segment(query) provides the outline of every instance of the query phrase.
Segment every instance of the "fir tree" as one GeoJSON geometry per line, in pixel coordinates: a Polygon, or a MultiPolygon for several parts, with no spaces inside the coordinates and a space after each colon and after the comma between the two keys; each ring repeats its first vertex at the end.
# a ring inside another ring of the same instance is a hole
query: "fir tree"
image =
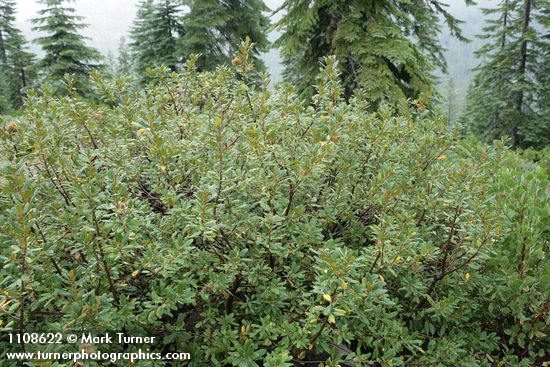
{"type": "Polygon", "coordinates": [[[105,58],[106,64],[104,68],[103,67],[103,72],[108,79],[113,79],[117,77],[117,64],[116,59],[112,51],[110,49],[106,54],[105,58]]]}
{"type": "Polygon", "coordinates": [[[537,17],[537,20],[541,27],[542,36],[540,40],[539,47],[541,57],[537,75],[537,87],[536,108],[540,117],[537,126],[536,133],[538,137],[537,141],[539,147],[550,145],[550,0],[541,0],[539,4],[541,10],[537,17]]]}
{"type": "Polygon", "coordinates": [[[11,109],[11,105],[9,95],[9,89],[10,91],[9,83],[10,75],[7,56],[7,47],[6,43],[7,33],[7,28],[6,26],[10,24],[10,18],[11,12],[7,12],[12,8],[7,7],[3,0],[0,4],[0,70],[0,114],[5,113],[11,109]]]}
{"type": "Polygon", "coordinates": [[[180,6],[179,1],[171,0],[142,0],[138,6],[138,12],[131,31],[131,42],[130,46],[136,70],[142,82],[146,81],[146,70],[153,67],[163,65],[175,70],[179,62],[178,58],[177,45],[178,40],[182,35],[183,31],[180,20],[180,6]]]}
{"type": "Polygon", "coordinates": [[[456,85],[455,81],[453,77],[449,77],[446,84],[446,112],[447,116],[448,126],[451,126],[454,122],[456,118],[458,106],[457,97],[457,92],[456,85]]]}
{"type": "Polygon", "coordinates": [[[121,37],[119,44],[118,51],[117,63],[116,72],[117,76],[126,76],[132,74],[132,62],[130,53],[125,37],[121,37]]]}
{"type": "Polygon", "coordinates": [[[26,41],[20,30],[15,27],[15,2],[11,0],[0,0],[0,95],[0,109],[18,108],[22,105],[23,99],[24,91],[30,84],[33,78],[33,62],[34,56],[26,50],[26,41]]]}
{"type": "Polygon", "coordinates": [[[504,126],[504,121],[511,121],[512,111],[511,94],[507,87],[512,81],[507,79],[514,74],[514,64],[509,56],[509,42],[512,35],[511,20],[517,9],[518,2],[514,0],[502,0],[496,8],[482,9],[487,18],[484,34],[479,37],[487,42],[476,53],[477,57],[482,58],[486,55],[484,62],[474,69],[476,73],[468,89],[464,119],[467,131],[472,132],[486,141],[490,141],[501,138],[506,131],[510,131],[510,127],[504,126]]]}
{"type": "Polygon", "coordinates": [[[9,32],[12,30],[12,23],[15,18],[14,15],[13,3],[8,1],[0,0],[0,113],[4,113],[10,109],[9,94],[9,83],[10,75],[8,63],[8,59],[7,40],[9,32]]]}
{"type": "Polygon", "coordinates": [[[36,25],[33,29],[46,35],[35,40],[42,48],[45,54],[38,64],[42,73],[43,81],[53,85],[58,91],[62,90],[62,81],[66,74],[74,74],[75,87],[83,93],[87,92],[88,78],[90,72],[101,68],[100,62],[102,58],[98,51],[86,45],[86,38],[78,32],[87,26],[82,23],[82,17],[75,14],[75,9],[66,4],[72,0],[38,0],[46,7],[39,11],[39,17],[31,20],[36,25]]]}
{"type": "MultiPolygon", "coordinates": [[[[285,79],[294,83],[305,96],[311,96],[319,70],[319,60],[328,55],[335,55],[342,69],[341,77],[348,96],[357,88],[363,88],[368,98],[374,102],[384,99],[417,98],[422,92],[433,93],[434,89],[431,71],[436,67],[446,70],[443,49],[437,40],[440,32],[439,15],[443,16],[453,35],[464,40],[459,27],[461,22],[446,11],[444,3],[438,0],[415,1],[389,0],[368,1],[360,0],[321,0],[313,2],[306,0],[286,0],[280,9],[286,12],[275,28],[283,31],[275,46],[282,47],[282,54],[285,65],[285,79]]],[[[473,1],[465,1],[471,5],[473,1]]]]}
{"type": "Polygon", "coordinates": [[[261,52],[267,51],[269,44],[267,37],[267,33],[269,25],[269,19],[265,14],[269,9],[262,0],[187,0],[190,10],[184,17],[185,34],[181,41],[181,49],[183,53],[183,58],[187,59],[192,54],[201,54],[202,56],[198,61],[197,66],[199,70],[211,70],[220,65],[228,64],[237,52],[240,44],[248,36],[254,45],[252,56],[257,69],[262,70],[266,68],[259,57],[261,52]]]}
{"type": "Polygon", "coordinates": [[[488,142],[505,137],[510,138],[512,148],[539,146],[544,143],[544,127],[541,123],[540,109],[535,104],[539,88],[537,80],[542,69],[540,63],[540,33],[534,20],[544,1],[538,2],[531,0],[501,0],[497,7],[484,10],[488,17],[487,24],[481,37],[488,42],[478,50],[477,55],[480,59],[480,64],[475,70],[476,74],[469,89],[465,114],[463,120],[468,131],[472,132],[488,142]]]}
{"type": "Polygon", "coordinates": [[[4,66],[0,66],[0,116],[9,112],[12,108],[11,104],[8,97],[9,86],[5,77],[5,72],[1,69],[4,66]]]}
{"type": "Polygon", "coordinates": [[[141,0],[138,5],[137,13],[130,32],[130,40],[131,38],[130,48],[133,61],[137,73],[142,77],[145,75],[145,70],[149,67],[153,66],[155,62],[155,55],[152,48],[153,41],[150,36],[149,31],[151,27],[152,20],[151,19],[153,11],[153,0],[141,0]]]}

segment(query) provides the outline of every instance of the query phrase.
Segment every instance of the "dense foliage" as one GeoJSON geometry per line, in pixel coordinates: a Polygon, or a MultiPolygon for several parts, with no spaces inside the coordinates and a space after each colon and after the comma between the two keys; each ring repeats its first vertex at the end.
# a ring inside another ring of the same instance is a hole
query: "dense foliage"
{"type": "MultiPolygon", "coordinates": [[[[526,159],[539,165],[546,173],[550,178],[550,146],[540,150],[530,149],[525,150],[520,152],[521,156],[526,159]]],[[[550,186],[548,189],[548,193],[550,193],[550,186]]]]}
{"type": "MultiPolygon", "coordinates": [[[[446,127],[445,119],[434,118],[421,101],[393,110],[384,107],[370,114],[361,91],[346,104],[335,59],[329,58],[311,106],[304,106],[291,86],[281,85],[271,92],[267,82],[249,81],[251,66],[246,52],[239,54],[237,72],[225,68],[198,74],[194,58],[180,74],[159,69],[155,86],[138,91],[123,81],[107,82],[97,79],[98,105],[72,97],[54,98],[46,93],[30,95],[22,118],[0,121],[1,190],[0,194],[1,330],[33,330],[122,331],[130,335],[155,335],[160,342],[143,348],[192,353],[191,366],[257,366],[328,365],[417,366],[538,366],[550,356],[550,264],[548,260],[550,232],[550,199],[544,192],[548,179],[538,167],[528,165],[503,148],[456,140],[446,127]]],[[[141,346],[112,344],[109,351],[141,346]]]]}
{"type": "Polygon", "coordinates": [[[221,65],[228,65],[238,49],[238,45],[247,37],[253,42],[255,46],[251,54],[255,61],[257,69],[264,69],[263,62],[260,58],[260,52],[265,52],[269,47],[267,33],[270,22],[266,14],[270,10],[265,4],[263,0],[234,0],[230,1],[216,0],[185,0],[190,8],[189,12],[184,16],[183,21],[186,33],[180,44],[183,55],[187,58],[194,54],[200,54],[204,56],[197,61],[197,69],[202,70],[212,70],[221,65]]]}
{"type": "Polygon", "coordinates": [[[260,0],[242,0],[230,1],[208,0],[142,0],[139,4],[137,13],[131,33],[132,42],[131,46],[136,72],[142,82],[148,82],[146,70],[152,67],[164,65],[175,71],[191,54],[201,54],[202,56],[197,62],[197,69],[202,70],[212,70],[221,65],[229,65],[241,41],[248,37],[254,42],[255,47],[252,53],[257,67],[263,70],[263,64],[259,57],[259,53],[268,49],[267,31],[269,20],[265,13],[270,9],[260,0]],[[186,5],[186,13],[182,5],[186,5]]]}
{"type": "MultiPolygon", "coordinates": [[[[452,34],[463,40],[460,28],[460,22],[447,11],[444,3],[438,0],[422,1],[385,0],[375,1],[322,0],[313,2],[305,0],[286,0],[280,8],[286,11],[276,26],[283,32],[276,44],[282,47],[282,53],[286,68],[285,72],[286,80],[294,82],[307,97],[314,92],[314,85],[318,74],[317,65],[322,58],[333,54],[345,68],[341,76],[348,97],[357,87],[362,87],[371,102],[379,102],[386,99],[393,100],[404,98],[418,98],[421,93],[431,93],[435,92],[431,72],[437,67],[445,70],[446,62],[443,56],[443,50],[438,40],[441,18],[447,23],[452,34]]],[[[471,4],[470,0],[464,2],[471,4]]]]}

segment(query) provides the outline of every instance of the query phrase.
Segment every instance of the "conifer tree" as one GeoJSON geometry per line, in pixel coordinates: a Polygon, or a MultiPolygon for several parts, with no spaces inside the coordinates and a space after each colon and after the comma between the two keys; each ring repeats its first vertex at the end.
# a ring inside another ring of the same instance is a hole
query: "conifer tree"
{"type": "Polygon", "coordinates": [[[536,107],[540,117],[537,126],[536,132],[538,137],[537,141],[539,147],[550,145],[550,0],[541,0],[539,5],[541,10],[537,17],[537,21],[541,28],[542,36],[539,43],[540,57],[540,65],[537,74],[537,90],[536,107]]]}
{"type": "Polygon", "coordinates": [[[149,32],[152,21],[151,19],[153,11],[153,0],[141,0],[138,4],[137,12],[130,33],[130,48],[132,57],[136,72],[140,75],[140,79],[144,75],[147,68],[154,66],[155,61],[155,55],[152,48],[152,42],[149,32]]]}
{"type": "Polygon", "coordinates": [[[12,108],[11,104],[8,97],[9,93],[9,87],[8,82],[6,78],[6,74],[4,70],[3,71],[4,66],[0,64],[0,116],[9,112],[12,108]]]}
{"type": "MultiPolygon", "coordinates": [[[[275,27],[283,33],[275,45],[281,47],[285,70],[284,75],[286,80],[293,82],[306,97],[311,96],[319,70],[319,60],[328,55],[335,55],[342,69],[341,78],[348,96],[357,88],[363,88],[367,97],[373,102],[385,99],[416,98],[423,92],[434,92],[433,79],[430,72],[436,67],[446,70],[443,49],[437,40],[440,32],[439,16],[443,17],[454,36],[464,40],[460,28],[460,22],[447,11],[443,2],[438,0],[407,1],[399,0],[379,0],[375,1],[353,0],[320,0],[313,2],[306,0],[286,0],[280,8],[286,12],[275,27]]],[[[470,0],[465,0],[469,5],[474,3],[470,0]]]]}
{"type": "Polygon", "coordinates": [[[267,33],[269,25],[269,19],[265,14],[269,9],[262,0],[187,0],[190,10],[184,17],[185,34],[181,41],[181,48],[184,60],[192,54],[201,54],[202,56],[197,63],[198,70],[211,70],[220,65],[228,64],[237,52],[240,44],[248,36],[254,45],[252,56],[257,69],[262,70],[266,68],[259,57],[260,53],[268,50],[269,44],[267,37],[267,33]]]}
{"type": "Polygon", "coordinates": [[[24,90],[29,86],[33,78],[33,73],[32,69],[34,56],[26,50],[26,41],[20,30],[15,27],[15,2],[11,0],[0,0],[0,96],[0,110],[21,107],[23,100],[24,90]]]}
{"type": "Polygon", "coordinates": [[[105,66],[102,70],[105,76],[110,79],[113,79],[117,77],[117,64],[116,59],[112,51],[110,49],[106,54],[105,58],[105,62],[106,62],[105,66]]]}
{"type": "Polygon", "coordinates": [[[181,10],[179,1],[171,0],[143,0],[139,3],[137,15],[130,34],[131,40],[130,46],[135,67],[139,77],[142,82],[147,81],[146,73],[146,69],[162,65],[166,66],[173,70],[175,70],[179,62],[177,48],[178,39],[182,36],[183,30],[180,20],[180,14],[181,10]]]}
{"type": "Polygon", "coordinates": [[[116,71],[117,76],[123,76],[132,74],[132,62],[130,52],[124,36],[120,40],[118,50],[117,64],[116,71]]]}
{"type": "Polygon", "coordinates": [[[510,77],[515,73],[513,59],[515,55],[510,54],[509,44],[513,31],[511,26],[512,18],[517,11],[518,1],[514,0],[503,0],[494,8],[482,9],[487,18],[484,34],[479,37],[487,42],[475,53],[478,58],[488,57],[479,66],[474,69],[475,75],[468,89],[464,122],[466,130],[472,132],[486,141],[498,139],[511,130],[509,126],[503,126],[506,121],[511,122],[511,117],[513,113],[511,91],[507,89],[511,82],[510,77]]]}
{"type": "Polygon", "coordinates": [[[0,0],[0,114],[6,113],[7,111],[11,109],[9,98],[9,82],[10,76],[7,55],[7,45],[6,43],[8,27],[10,25],[13,14],[10,4],[0,0]]]}
{"type": "Polygon", "coordinates": [[[102,58],[99,52],[93,48],[86,45],[86,38],[78,32],[87,26],[82,23],[82,17],[75,14],[75,9],[67,5],[71,0],[37,0],[46,7],[38,12],[39,16],[31,21],[37,25],[32,29],[46,34],[35,41],[41,46],[45,54],[38,64],[42,73],[43,82],[50,84],[58,91],[63,90],[62,82],[66,74],[74,74],[75,87],[83,93],[87,93],[89,72],[102,68],[99,63],[102,58]]]}
{"type": "Polygon", "coordinates": [[[501,0],[495,8],[484,9],[488,19],[484,32],[480,37],[488,42],[476,52],[481,64],[475,69],[476,74],[469,88],[466,109],[463,121],[468,131],[477,135],[487,142],[505,137],[510,138],[512,148],[533,147],[544,145],[544,126],[541,119],[541,109],[536,104],[539,86],[541,67],[539,54],[541,45],[540,31],[536,25],[536,19],[544,1],[536,2],[532,0],[501,0]]]}
{"type": "Polygon", "coordinates": [[[453,77],[449,77],[446,84],[446,112],[447,116],[448,126],[451,126],[454,122],[456,118],[458,106],[457,99],[457,92],[456,85],[455,81],[453,77]]]}

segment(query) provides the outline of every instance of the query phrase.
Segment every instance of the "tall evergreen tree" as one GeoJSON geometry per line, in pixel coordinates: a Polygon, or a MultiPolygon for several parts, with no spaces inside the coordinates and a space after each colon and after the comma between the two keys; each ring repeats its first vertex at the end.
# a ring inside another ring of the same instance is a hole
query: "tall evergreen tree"
{"type": "Polygon", "coordinates": [[[174,0],[142,0],[139,4],[136,18],[131,31],[131,41],[130,46],[136,70],[140,78],[144,82],[147,80],[145,70],[152,67],[164,65],[175,71],[179,61],[178,56],[177,45],[178,39],[182,36],[183,30],[180,20],[181,17],[179,13],[181,12],[180,1],[174,0]]]}
{"type": "Polygon", "coordinates": [[[447,116],[448,126],[451,126],[455,121],[457,113],[458,106],[456,85],[455,81],[453,77],[449,77],[445,86],[446,90],[446,112],[447,116]]]}
{"type": "Polygon", "coordinates": [[[540,109],[535,104],[539,88],[538,83],[541,68],[539,55],[541,45],[540,30],[535,21],[544,1],[536,2],[532,0],[503,0],[494,8],[483,10],[488,16],[487,24],[481,37],[488,42],[478,50],[477,55],[480,59],[480,64],[475,70],[476,74],[469,89],[465,114],[463,120],[467,129],[489,142],[504,137],[510,137],[512,148],[539,146],[547,139],[543,133],[545,129],[541,121],[540,109]]]}
{"type": "MultiPolygon", "coordinates": [[[[439,15],[444,18],[453,35],[463,39],[460,29],[460,22],[447,11],[443,2],[438,0],[407,1],[403,0],[379,0],[375,1],[353,0],[286,0],[280,8],[286,12],[276,26],[283,33],[275,45],[281,46],[285,70],[284,75],[287,80],[295,83],[306,97],[312,94],[319,70],[319,62],[324,56],[335,55],[342,69],[341,77],[348,96],[357,88],[363,88],[368,98],[374,102],[384,99],[409,98],[417,98],[421,92],[434,92],[433,79],[430,72],[436,67],[446,70],[446,64],[443,55],[443,49],[439,43],[440,24],[439,15]]],[[[465,0],[469,5],[474,3],[470,0],[465,0]]]]}
{"type": "Polygon", "coordinates": [[[515,73],[513,61],[516,55],[510,53],[509,43],[513,33],[512,18],[517,11],[518,0],[503,0],[495,7],[482,10],[486,17],[486,25],[483,29],[485,34],[478,36],[486,42],[476,53],[477,58],[482,59],[482,63],[474,69],[475,75],[469,87],[466,102],[466,110],[463,118],[466,130],[472,132],[486,141],[498,139],[512,130],[510,126],[504,126],[505,122],[511,123],[513,112],[512,94],[508,87],[511,85],[511,78],[515,73]]]}
{"type": "Polygon", "coordinates": [[[34,56],[26,50],[26,41],[20,30],[15,27],[15,1],[9,0],[0,0],[0,95],[0,110],[3,103],[5,110],[9,108],[19,108],[22,104],[24,91],[30,84],[33,78],[33,60],[34,56]]]}
{"type": "Polygon", "coordinates": [[[102,58],[99,52],[93,48],[86,45],[86,38],[78,32],[87,26],[81,22],[83,17],[76,15],[75,9],[67,5],[71,0],[37,0],[46,7],[38,12],[39,16],[31,21],[37,25],[32,29],[46,34],[35,41],[41,46],[45,54],[38,64],[42,73],[43,81],[53,85],[58,91],[62,90],[62,80],[66,74],[73,74],[75,78],[75,87],[83,93],[87,93],[88,77],[90,72],[101,68],[100,62],[102,58]]]}
{"type": "Polygon", "coordinates": [[[192,54],[201,54],[202,56],[197,63],[197,67],[201,70],[211,70],[220,65],[228,64],[237,52],[240,44],[248,36],[254,45],[253,56],[256,67],[261,70],[266,68],[259,57],[261,52],[267,51],[269,44],[267,37],[267,33],[269,25],[269,19],[265,14],[269,9],[262,0],[187,0],[190,10],[184,17],[185,34],[181,41],[181,48],[184,60],[192,54]]]}
{"type": "Polygon", "coordinates": [[[117,64],[116,71],[117,76],[121,76],[128,75],[132,74],[132,61],[129,49],[124,36],[120,40],[118,50],[117,64]]]}
{"type": "Polygon", "coordinates": [[[107,78],[112,79],[116,78],[117,76],[117,64],[116,59],[112,51],[110,50],[109,49],[105,57],[105,66],[102,71],[107,78]]]}
{"type": "Polygon", "coordinates": [[[10,75],[7,54],[8,56],[7,46],[7,42],[8,33],[11,29],[11,24],[14,18],[13,13],[13,4],[2,0],[0,3],[0,114],[6,113],[7,111],[11,109],[11,105],[9,95],[9,89],[10,91],[9,83],[10,75]]]}
{"type": "Polygon", "coordinates": [[[536,131],[539,138],[539,146],[546,146],[550,145],[550,0],[540,0],[539,6],[541,10],[536,19],[541,27],[542,36],[540,40],[540,64],[537,76],[537,87],[536,108],[540,115],[537,131],[536,131]]]}
{"type": "Polygon", "coordinates": [[[135,66],[135,70],[140,77],[143,78],[146,69],[153,66],[156,62],[155,54],[152,45],[154,41],[150,35],[149,30],[151,29],[153,8],[153,0],[141,0],[138,4],[137,12],[130,33],[130,47],[132,59],[135,66]]]}

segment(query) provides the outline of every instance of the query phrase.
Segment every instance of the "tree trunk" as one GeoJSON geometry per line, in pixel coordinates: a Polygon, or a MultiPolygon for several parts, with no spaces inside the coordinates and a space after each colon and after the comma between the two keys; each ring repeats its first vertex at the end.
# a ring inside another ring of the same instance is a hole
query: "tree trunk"
{"type": "MultiPolygon", "coordinates": [[[[506,0],[503,6],[504,6],[504,13],[502,19],[502,34],[501,41],[500,50],[503,51],[506,45],[506,40],[508,21],[509,12],[508,11],[508,0],[506,0]]],[[[493,135],[494,139],[498,139],[499,137],[497,132],[496,134],[496,130],[500,125],[501,127],[500,114],[497,108],[497,110],[495,113],[495,132],[493,135]]]]}
{"type": "Polygon", "coordinates": [[[504,11],[502,27],[503,27],[501,42],[501,50],[503,50],[506,44],[506,28],[508,24],[508,1],[509,0],[505,1],[504,6],[505,11],[504,11]]]}

